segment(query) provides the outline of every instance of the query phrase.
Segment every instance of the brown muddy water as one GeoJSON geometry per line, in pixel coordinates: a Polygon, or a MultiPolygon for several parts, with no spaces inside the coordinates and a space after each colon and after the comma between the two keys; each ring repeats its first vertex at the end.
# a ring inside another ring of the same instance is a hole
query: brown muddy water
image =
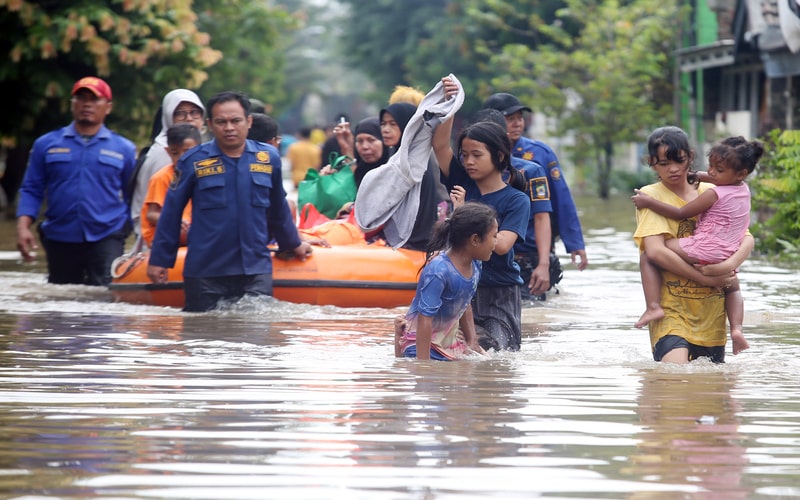
{"type": "Polygon", "coordinates": [[[745,331],[752,348],[720,365],[699,361],[683,367],[652,362],[646,332],[632,326],[644,306],[632,238],[633,208],[626,196],[609,202],[579,200],[591,267],[581,273],[568,263],[559,293],[523,311],[523,350],[455,363],[420,362],[392,357],[391,320],[404,309],[337,309],[260,300],[241,303],[226,311],[189,315],[175,309],[115,303],[106,289],[47,285],[42,260],[31,266],[18,263],[12,221],[0,223],[0,497],[12,499],[279,499],[630,498],[791,498],[800,496],[800,320],[797,316],[800,273],[752,258],[740,271],[746,307],[745,331]]]}

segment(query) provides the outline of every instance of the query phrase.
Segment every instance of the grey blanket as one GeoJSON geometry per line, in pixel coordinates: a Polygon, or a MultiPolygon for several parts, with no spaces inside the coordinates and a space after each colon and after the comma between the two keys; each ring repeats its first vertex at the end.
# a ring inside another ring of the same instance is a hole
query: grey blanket
{"type": "Polygon", "coordinates": [[[397,152],[390,157],[386,164],[372,170],[365,175],[358,190],[355,202],[355,217],[358,224],[364,231],[371,231],[383,227],[384,236],[388,244],[394,248],[401,247],[410,237],[416,218],[419,207],[421,181],[427,169],[432,149],[431,139],[434,131],[441,123],[454,115],[464,102],[464,91],[460,83],[454,75],[450,73],[449,78],[459,85],[459,94],[448,100],[444,100],[445,94],[443,85],[440,81],[423,99],[404,130],[400,147],[397,152]]]}

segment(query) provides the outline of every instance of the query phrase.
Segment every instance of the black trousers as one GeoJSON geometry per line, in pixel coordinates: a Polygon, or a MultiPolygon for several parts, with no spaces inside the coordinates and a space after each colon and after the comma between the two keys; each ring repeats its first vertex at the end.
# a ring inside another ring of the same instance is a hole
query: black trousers
{"type": "Polygon", "coordinates": [[[107,286],[111,281],[111,267],[113,260],[122,255],[127,234],[126,230],[121,230],[95,242],[85,242],[75,243],[55,241],[47,238],[46,231],[39,228],[39,234],[45,251],[48,268],[48,282],[56,284],[79,284],[95,286],[107,286]]]}
{"type": "MultiPolygon", "coordinates": [[[[521,300],[530,300],[536,297],[530,295],[530,291],[528,288],[533,271],[538,265],[539,261],[538,252],[535,251],[527,255],[516,255],[515,260],[520,267],[520,274],[524,283],[521,288],[521,300]]],[[[549,264],[550,286],[548,290],[552,289],[556,284],[560,282],[563,276],[563,269],[559,259],[552,250],[549,256],[550,260],[549,264]]]]}
{"type": "Polygon", "coordinates": [[[184,277],[184,288],[185,300],[184,311],[191,312],[204,312],[215,308],[220,300],[238,300],[245,296],[273,295],[272,274],[258,274],[256,275],[239,275],[218,277],[198,278],[184,277]]]}

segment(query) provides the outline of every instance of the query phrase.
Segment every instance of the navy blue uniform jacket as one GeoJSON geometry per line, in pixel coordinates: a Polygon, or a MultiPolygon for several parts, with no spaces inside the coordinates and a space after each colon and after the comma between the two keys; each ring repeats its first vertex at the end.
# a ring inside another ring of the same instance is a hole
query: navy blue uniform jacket
{"type": "Polygon", "coordinates": [[[244,153],[237,159],[225,156],[219,149],[215,141],[205,143],[187,152],[177,163],[176,175],[165,200],[151,251],[150,265],[173,268],[179,243],[182,211],[188,201],[192,199],[192,221],[187,240],[188,249],[184,269],[184,277],[203,278],[272,273],[272,262],[267,246],[273,236],[282,249],[294,249],[301,243],[283,188],[280,155],[273,146],[247,139],[244,153]]]}

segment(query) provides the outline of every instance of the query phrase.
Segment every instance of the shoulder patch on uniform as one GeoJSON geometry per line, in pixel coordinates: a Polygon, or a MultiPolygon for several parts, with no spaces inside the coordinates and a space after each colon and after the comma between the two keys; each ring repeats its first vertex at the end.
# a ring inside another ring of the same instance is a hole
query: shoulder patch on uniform
{"type": "Polygon", "coordinates": [[[536,177],[529,180],[529,193],[532,201],[541,201],[550,200],[550,196],[549,185],[546,177],[536,177]]]}
{"type": "Polygon", "coordinates": [[[562,180],[562,173],[559,167],[555,166],[551,166],[550,169],[550,177],[554,182],[562,180]]]}
{"type": "Polygon", "coordinates": [[[175,168],[173,168],[173,173],[168,187],[169,189],[174,191],[177,187],[180,179],[181,173],[179,169],[175,168]]]}

